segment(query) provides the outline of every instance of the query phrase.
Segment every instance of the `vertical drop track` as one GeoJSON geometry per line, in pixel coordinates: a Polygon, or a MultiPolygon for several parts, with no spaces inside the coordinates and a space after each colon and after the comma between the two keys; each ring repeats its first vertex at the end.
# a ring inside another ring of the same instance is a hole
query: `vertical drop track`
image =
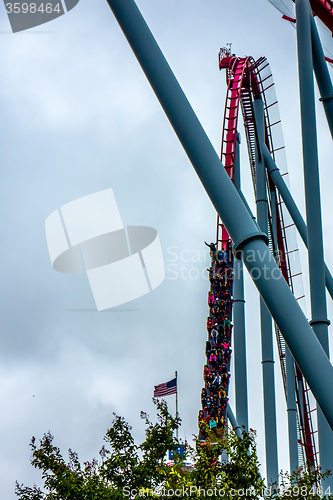
{"type": "MultiPolygon", "coordinates": [[[[210,243],[211,265],[209,270],[210,288],[208,296],[209,315],[207,319],[206,364],[204,368],[204,385],[201,396],[202,407],[198,419],[200,443],[205,444],[208,428],[217,433],[226,425],[226,408],[228,400],[232,338],[233,266],[232,240],[218,215],[217,224],[216,243],[210,243]]],[[[219,56],[219,68],[226,70],[227,91],[224,114],[221,153],[221,162],[233,183],[239,109],[242,113],[254,191],[256,193],[256,169],[255,154],[257,137],[253,105],[254,99],[261,98],[264,104],[265,124],[265,142],[274,160],[279,162],[285,146],[274,141],[274,133],[280,123],[273,81],[268,62],[263,56],[256,61],[251,57],[239,58],[231,54],[229,49],[221,49],[219,56]]],[[[299,250],[294,243],[294,224],[290,220],[280,195],[271,179],[267,174],[267,190],[269,194],[269,204],[268,213],[270,248],[285,279],[298,300],[304,299],[304,294],[299,293],[299,273],[295,273],[290,255],[299,250]]],[[[298,438],[300,462],[315,464],[316,456],[313,425],[310,406],[309,389],[299,367],[295,363],[295,392],[297,404],[298,438]]],[[[286,348],[284,340],[277,326],[275,325],[276,335],[284,388],[287,398],[286,348]]]]}

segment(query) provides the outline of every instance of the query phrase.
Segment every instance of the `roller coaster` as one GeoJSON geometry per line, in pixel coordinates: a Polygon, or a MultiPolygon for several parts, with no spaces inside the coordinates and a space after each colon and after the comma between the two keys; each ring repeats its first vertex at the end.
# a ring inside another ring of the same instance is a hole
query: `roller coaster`
{"type": "MultiPolygon", "coordinates": [[[[265,143],[274,159],[278,153],[281,164],[286,165],[284,154],[284,147],[281,143],[282,133],[276,129],[281,123],[272,75],[266,58],[260,58],[257,62],[250,57],[238,58],[227,48],[222,48],[219,54],[219,69],[226,69],[227,91],[222,136],[221,161],[231,180],[240,191],[240,175],[237,149],[239,141],[238,128],[238,114],[242,112],[254,190],[256,193],[256,121],[253,105],[254,99],[262,99],[264,106],[265,143]]],[[[204,426],[212,420],[215,429],[214,421],[221,411],[223,417],[222,421],[225,425],[227,414],[227,399],[230,374],[232,324],[225,326],[225,318],[231,317],[233,291],[231,273],[234,279],[232,248],[232,242],[219,216],[217,216],[216,244],[212,246],[212,259],[210,271],[211,286],[208,298],[209,310],[210,314],[207,322],[208,338],[206,345],[207,364],[204,373],[205,383],[202,400],[202,409],[199,415],[199,427],[201,438],[204,443],[204,426]],[[218,375],[223,378],[220,385],[218,376],[215,383],[211,374],[218,375]],[[213,334],[215,326],[219,335],[213,334]],[[215,360],[211,352],[215,352],[215,360]],[[207,396],[209,403],[207,409],[207,396]]],[[[305,304],[298,252],[295,235],[295,226],[284,206],[283,201],[273,182],[266,173],[266,185],[268,196],[268,210],[267,217],[270,248],[286,281],[305,311],[305,304]]],[[[316,411],[310,407],[309,388],[296,362],[294,366],[296,415],[298,453],[298,463],[303,465],[318,466],[315,437],[316,431],[311,412],[316,411]]],[[[285,341],[276,323],[275,329],[286,400],[288,402],[286,351],[285,341]]],[[[238,414],[247,413],[245,401],[245,408],[240,408],[238,414]]],[[[239,350],[239,343],[244,346],[244,338],[237,344],[237,354],[239,350]]],[[[237,271],[236,282],[242,277],[237,271]]],[[[236,302],[244,302],[237,295],[236,302]]],[[[247,427],[247,416],[242,424],[247,427]]],[[[240,329],[238,324],[236,330],[238,335],[240,329]]],[[[283,175],[289,174],[285,169],[283,175]]],[[[246,329],[243,324],[241,330],[246,329]]]]}
{"type": "MultiPolygon", "coordinates": [[[[333,138],[333,88],[327,64],[332,63],[333,3],[329,0],[269,0],[296,29],[298,57],[306,212],[306,224],[291,195],[286,180],[287,173],[280,119],[272,74],[266,58],[238,57],[228,48],[220,49],[219,68],[225,70],[227,87],[223,125],[221,155],[217,155],[149,29],[133,0],[106,0],[117,20],[217,212],[217,230],[215,243],[210,244],[211,253],[208,330],[206,345],[207,364],[204,369],[204,387],[202,391],[202,408],[199,413],[199,439],[205,444],[207,425],[214,430],[226,425],[227,417],[240,438],[242,426],[248,430],[248,415],[243,268],[244,264],[260,295],[260,315],[266,456],[266,480],[278,482],[278,451],[276,421],[273,343],[273,326],[277,343],[288,415],[290,469],[294,470],[301,465],[310,469],[319,465],[324,469],[333,469],[333,368],[329,358],[326,288],[333,299],[333,279],[324,261],[323,247],[313,72],[316,79],[330,130],[333,138]],[[242,114],[256,205],[256,216],[252,213],[241,190],[240,175],[240,135],[238,131],[238,117],[242,114]],[[311,321],[307,319],[296,238],[296,228],[308,250],[311,311],[311,321]],[[235,361],[235,415],[228,402],[231,354],[235,361]]],[[[333,493],[333,481],[329,478],[323,483],[325,494],[333,493]]]]}

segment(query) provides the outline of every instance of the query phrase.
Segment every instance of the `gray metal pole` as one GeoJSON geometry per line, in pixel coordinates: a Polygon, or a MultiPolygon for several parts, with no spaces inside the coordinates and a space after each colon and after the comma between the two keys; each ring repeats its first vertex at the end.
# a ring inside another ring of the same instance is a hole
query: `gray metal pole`
{"type": "MultiPolygon", "coordinates": [[[[262,362],[263,388],[264,419],[265,427],[266,476],[269,483],[278,483],[278,477],[279,473],[278,464],[278,457],[277,434],[275,390],[273,342],[272,323],[271,316],[262,297],[260,297],[260,314],[261,336],[262,362]]],[[[253,101],[254,115],[257,135],[256,156],[256,200],[257,220],[260,228],[264,233],[268,234],[268,204],[265,163],[261,151],[261,144],[264,143],[264,112],[262,98],[253,101]]]]}
{"type": "MultiPolygon", "coordinates": [[[[297,394],[299,406],[299,418],[300,432],[303,440],[306,445],[305,426],[304,404],[305,403],[304,399],[303,384],[303,379],[297,377],[296,381],[297,387],[297,394]]],[[[303,452],[303,458],[307,456],[304,449],[303,452]]],[[[315,463],[310,463],[312,464],[309,464],[312,469],[315,463]]],[[[305,461],[306,463],[306,458],[305,461]]]]}
{"type": "Polygon", "coordinates": [[[333,138],[333,88],[331,79],[325,58],[322,46],[314,18],[311,15],[312,53],[313,55],[313,66],[319,90],[321,96],[320,100],[322,101],[332,138],[333,138]]]}
{"type": "MultiPolygon", "coordinates": [[[[297,427],[297,416],[295,386],[295,370],[293,358],[287,345],[285,347],[285,358],[286,362],[285,366],[286,382],[286,397],[288,421],[289,449],[290,471],[294,471],[298,466],[298,450],[297,427]]],[[[272,221],[273,245],[274,255],[277,259],[278,254],[277,235],[277,226],[276,222],[277,214],[277,202],[276,191],[275,189],[270,192],[270,204],[272,221]]],[[[282,376],[284,376],[283,371],[282,372],[282,376]]]]}
{"type": "MultiPolygon", "coordinates": [[[[234,349],[235,383],[236,411],[237,419],[248,433],[248,403],[247,380],[246,345],[245,320],[244,280],[243,262],[235,257],[234,262],[234,271],[233,296],[234,300],[233,311],[233,321],[234,327],[233,331],[234,341],[234,349]]],[[[236,145],[234,175],[234,185],[239,192],[241,187],[240,172],[240,137],[238,133],[236,145]]]]}
{"type": "Polygon", "coordinates": [[[229,420],[238,438],[242,438],[242,429],[237,420],[229,404],[227,406],[227,417],[229,420]]]}
{"type": "Polygon", "coordinates": [[[297,413],[295,391],[295,372],[294,361],[290,352],[289,348],[286,346],[285,354],[286,358],[287,389],[287,406],[288,424],[289,448],[290,472],[294,471],[299,467],[298,458],[298,447],[297,424],[297,413]]]}
{"type": "MultiPolygon", "coordinates": [[[[310,288],[312,319],[310,323],[329,359],[328,325],[325,286],[325,277],[321,209],[317,141],[313,71],[311,25],[312,12],[308,0],[296,0],[296,22],[300,94],[304,174],[308,245],[310,288]]],[[[323,470],[333,469],[333,433],[319,407],[318,410],[318,427],[320,463],[323,470]]],[[[329,486],[333,487],[333,475],[324,482],[325,487],[329,486]]]]}
{"type": "Polygon", "coordinates": [[[331,426],[333,429],[333,400],[330,396],[333,392],[333,368],[317,338],[314,334],[295,298],[291,292],[267,246],[267,237],[259,231],[226,172],[221,166],[220,160],[163,55],[141,14],[133,0],[107,0],[116,18],[163,108],[206,191],[235,245],[235,250],[242,258],[258,290],[271,313],[331,426]],[[320,371],[314,370],[313,366],[320,367],[320,371]]]}
{"type": "MultiPolygon", "coordinates": [[[[306,247],[308,247],[307,227],[289,190],[285,183],[283,178],[266,145],[262,146],[262,150],[265,160],[266,167],[274,183],[278,190],[292,219],[306,247]]],[[[326,287],[332,299],[333,299],[333,277],[325,264],[325,277],[326,287]]]]}
{"type": "MultiPolygon", "coordinates": [[[[285,358],[286,362],[285,366],[286,384],[286,397],[288,421],[289,452],[290,466],[290,471],[294,471],[298,466],[298,450],[297,427],[297,417],[295,385],[295,371],[293,358],[287,345],[285,347],[285,358]]],[[[279,254],[277,240],[277,225],[276,221],[277,215],[277,202],[276,191],[275,189],[270,192],[271,223],[272,227],[273,252],[276,259],[279,254]]],[[[262,148],[266,145],[261,144],[262,148]]],[[[283,370],[281,375],[284,376],[283,370]]]]}

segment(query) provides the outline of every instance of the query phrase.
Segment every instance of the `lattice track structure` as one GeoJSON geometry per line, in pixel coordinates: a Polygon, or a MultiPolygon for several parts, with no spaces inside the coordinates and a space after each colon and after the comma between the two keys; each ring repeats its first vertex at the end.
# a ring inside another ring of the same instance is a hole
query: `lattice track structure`
{"type": "MultiPolygon", "coordinates": [[[[231,180],[234,181],[234,173],[238,117],[240,108],[242,113],[254,191],[256,190],[256,131],[253,107],[253,101],[255,97],[261,97],[264,105],[265,129],[265,142],[273,158],[278,165],[283,175],[287,175],[284,146],[278,107],[272,75],[266,58],[262,57],[256,61],[251,57],[239,58],[231,54],[229,49],[221,49],[219,56],[219,69],[226,69],[227,91],[222,136],[221,161],[231,180]]],[[[270,248],[285,279],[304,311],[305,305],[295,228],[280,195],[271,179],[267,175],[267,190],[269,198],[269,206],[268,211],[270,248]]],[[[299,458],[299,463],[314,465],[318,465],[317,458],[314,426],[310,401],[313,405],[313,396],[309,395],[309,388],[297,364],[295,364],[295,387],[297,407],[299,458]]],[[[275,323],[275,328],[285,395],[287,399],[286,346],[281,333],[275,323]]],[[[217,236],[216,240],[219,248],[230,251],[232,243],[226,230],[218,215],[217,220],[217,236]]]]}
{"type": "MultiPolygon", "coordinates": [[[[297,300],[301,301],[305,296],[303,292],[297,293],[297,280],[302,274],[299,266],[295,271],[291,257],[298,251],[295,235],[295,226],[284,206],[283,201],[274,184],[268,176],[267,181],[268,192],[270,196],[269,206],[270,210],[269,217],[270,246],[282,273],[297,300]],[[275,246],[274,243],[273,230],[274,220],[276,225],[275,246]],[[293,235],[295,242],[290,242],[293,235]]],[[[278,163],[277,154],[285,155],[285,148],[280,137],[280,143],[276,144],[274,130],[281,125],[272,74],[266,58],[260,58],[253,66],[259,86],[264,105],[266,144],[274,160],[278,163]]],[[[298,409],[299,457],[303,457],[303,462],[318,466],[316,447],[314,436],[315,432],[311,413],[317,410],[310,407],[309,388],[297,364],[295,364],[295,377],[296,399],[298,409]]],[[[287,398],[287,381],[285,357],[286,345],[281,333],[275,323],[276,334],[285,393],[287,398]]],[[[254,186],[256,176],[252,176],[254,186]]],[[[281,175],[288,175],[287,170],[281,175]]]]}

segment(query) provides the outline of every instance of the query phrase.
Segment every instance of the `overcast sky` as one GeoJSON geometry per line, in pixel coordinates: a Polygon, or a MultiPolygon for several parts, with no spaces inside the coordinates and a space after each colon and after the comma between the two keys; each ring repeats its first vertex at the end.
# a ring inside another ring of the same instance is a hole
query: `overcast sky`
{"type": "MultiPolygon", "coordinates": [[[[2,243],[1,290],[0,385],[1,499],[13,500],[15,479],[26,484],[40,483],[39,475],[29,464],[30,451],[28,445],[32,435],[39,439],[49,429],[55,436],[55,443],[64,453],[70,447],[79,453],[81,461],[97,457],[105,431],[111,424],[113,411],[122,415],[131,423],[136,440],[144,439],[144,426],[139,417],[141,409],[154,416],[152,399],[154,385],[171,380],[178,369],[180,414],[183,421],[180,436],[189,439],[197,430],[206,330],[208,281],[202,277],[195,279],[210,264],[204,241],[215,240],[216,214],[117,24],[105,0],[81,0],[75,9],[55,21],[26,32],[11,34],[4,6],[0,4],[1,199],[2,243]],[[81,197],[108,188],[113,188],[124,225],[149,225],[158,231],[166,264],[166,279],[156,290],[116,309],[97,313],[86,275],[62,274],[53,270],[47,250],[44,225],[47,217],[62,205],[81,197]]],[[[283,125],[292,192],[303,214],[304,210],[295,31],[266,0],[239,0],[235,9],[235,0],[137,0],[142,12],[217,151],[220,147],[225,91],[225,73],[218,71],[218,50],[230,41],[236,55],[267,56],[273,72],[283,125]]],[[[257,430],[259,459],[264,464],[264,453],[258,296],[248,276],[246,280],[248,363],[250,426],[257,430]]],[[[332,177],[332,147],[323,112],[319,107],[320,162],[326,262],[333,268],[332,177]]],[[[289,469],[285,405],[278,361],[276,367],[280,469],[289,469]]],[[[250,204],[254,209],[253,194],[244,135],[242,153],[242,185],[250,204]]],[[[301,246],[302,263],[307,288],[307,260],[301,246]]],[[[169,396],[170,409],[174,412],[174,396],[169,396]]],[[[328,300],[331,318],[333,308],[328,300]]]]}

